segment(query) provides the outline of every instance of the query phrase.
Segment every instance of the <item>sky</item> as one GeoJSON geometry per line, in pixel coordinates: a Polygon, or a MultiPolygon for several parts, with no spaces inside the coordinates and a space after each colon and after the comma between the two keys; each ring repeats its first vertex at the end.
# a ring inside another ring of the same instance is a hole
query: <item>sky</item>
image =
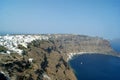
{"type": "Polygon", "coordinates": [[[36,34],[41,33],[39,34],[54,33],[60,33],[65,34],[63,33],[72,34],[80,34],[92,36],[97,36],[102,37],[108,39],[120,38],[120,0],[0,0],[0,33],[17,33],[36,34]]]}

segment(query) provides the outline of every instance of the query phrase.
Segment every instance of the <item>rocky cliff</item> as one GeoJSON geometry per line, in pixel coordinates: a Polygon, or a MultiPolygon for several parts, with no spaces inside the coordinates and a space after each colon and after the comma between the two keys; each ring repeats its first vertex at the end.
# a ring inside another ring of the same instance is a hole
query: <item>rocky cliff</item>
{"type": "MultiPolygon", "coordinates": [[[[96,37],[92,37],[81,35],[63,34],[53,34],[51,35],[47,35],[45,36],[50,36],[49,39],[45,40],[33,40],[32,42],[28,43],[27,48],[21,45],[18,46],[18,48],[23,50],[23,51],[22,55],[16,54],[18,53],[13,52],[8,55],[9,54],[0,54],[0,71],[4,72],[5,75],[12,80],[77,80],[72,69],[71,68],[68,63],[68,58],[73,54],[78,54],[82,52],[83,54],[88,53],[95,53],[111,55],[116,55],[114,51],[112,49],[108,41],[101,38],[96,37]]],[[[1,76],[0,78],[2,78],[1,76]]]]}

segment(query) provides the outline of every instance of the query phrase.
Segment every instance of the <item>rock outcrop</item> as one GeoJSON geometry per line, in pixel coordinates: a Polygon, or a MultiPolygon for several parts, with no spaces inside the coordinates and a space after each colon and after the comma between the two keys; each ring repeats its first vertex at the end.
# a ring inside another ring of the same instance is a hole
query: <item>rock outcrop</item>
{"type": "Polygon", "coordinates": [[[45,40],[33,40],[32,42],[28,43],[27,48],[21,45],[18,46],[18,48],[23,50],[23,51],[22,55],[16,54],[18,53],[13,52],[9,54],[0,54],[0,70],[5,72],[3,73],[7,74],[11,79],[12,80],[77,80],[75,75],[73,71],[68,63],[68,59],[71,55],[75,55],[81,53],[82,51],[83,55],[85,53],[97,53],[111,55],[116,55],[114,51],[112,49],[108,41],[101,38],[96,37],[92,37],[81,35],[63,34],[53,34],[51,35],[47,35],[45,36],[50,36],[49,39],[45,40]]]}

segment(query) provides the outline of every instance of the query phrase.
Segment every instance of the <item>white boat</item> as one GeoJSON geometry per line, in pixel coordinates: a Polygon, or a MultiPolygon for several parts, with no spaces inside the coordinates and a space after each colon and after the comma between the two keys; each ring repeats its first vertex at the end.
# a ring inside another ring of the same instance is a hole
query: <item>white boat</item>
{"type": "Polygon", "coordinates": [[[81,64],[83,64],[82,61],[81,64]]]}

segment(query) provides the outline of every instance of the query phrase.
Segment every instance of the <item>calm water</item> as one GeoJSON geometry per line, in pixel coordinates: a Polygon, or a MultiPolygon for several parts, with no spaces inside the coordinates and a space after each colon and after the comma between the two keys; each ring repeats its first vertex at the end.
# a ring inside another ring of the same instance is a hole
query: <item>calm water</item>
{"type": "Polygon", "coordinates": [[[120,58],[111,56],[99,55],[95,54],[93,55],[86,55],[78,56],[74,57],[74,59],[70,61],[71,66],[75,71],[76,75],[78,79],[79,80],[120,80],[120,58]]]}
{"type": "Polygon", "coordinates": [[[96,54],[92,55],[83,55],[75,56],[70,62],[71,67],[73,68],[78,79],[79,80],[120,80],[120,58],[111,56],[96,54]]]}
{"type": "Polygon", "coordinates": [[[120,41],[110,41],[110,43],[112,47],[115,51],[120,53],[120,41]]]}

